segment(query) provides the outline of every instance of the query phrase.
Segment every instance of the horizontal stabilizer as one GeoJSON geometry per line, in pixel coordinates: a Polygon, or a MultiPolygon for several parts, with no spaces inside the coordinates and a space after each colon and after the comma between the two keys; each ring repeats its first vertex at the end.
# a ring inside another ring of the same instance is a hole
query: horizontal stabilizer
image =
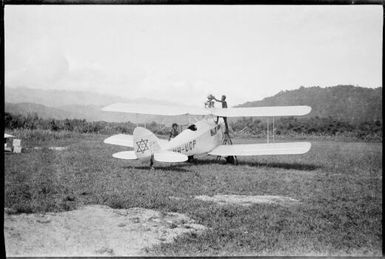
{"type": "Polygon", "coordinates": [[[123,151],[121,152],[115,153],[112,155],[114,158],[123,159],[133,160],[137,159],[137,157],[134,151],[123,151]]]}
{"type": "Polygon", "coordinates": [[[156,153],[154,154],[154,158],[156,161],[163,162],[184,162],[188,160],[188,157],[185,155],[180,153],[169,151],[161,151],[163,152],[156,153]]]}
{"type": "Polygon", "coordinates": [[[270,107],[247,107],[227,108],[223,109],[219,108],[214,108],[212,112],[213,115],[225,117],[264,117],[287,116],[300,116],[305,115],[311,112],[311,106],[272,106],[270,107]]]}
{"type": "Polygon", "coordinates": [[[221,145],[217,147],[209,153],[209,155],[224,156],[246,156],[269,155],[276,155],[299,154],[303,154],[309,151],[311,147],[311,143],[307,142],[292,142],[290,143],[274,143],[252,144],[245,144],[225,145],[221,145]]]}
{"type": "MultiPolygon", "coordinates": [[[[123,134],[116,134],[118,135],[114,135],[104,140],[104,143],[128,147],[134,147],[134,144],[133,135],[123,134]]],[[[158,139],[159,143],[161,147],[169,143],[168,142],[166,139],[165,139],[158,139]]]]}
{"type": "Polygon", "coordinates": [[[116,134],[118,135],[114,135],[104,140],[104,143],[110,144],[123,146],[128,147],[133,147],[133,135],[121,134],[116,134]]]}

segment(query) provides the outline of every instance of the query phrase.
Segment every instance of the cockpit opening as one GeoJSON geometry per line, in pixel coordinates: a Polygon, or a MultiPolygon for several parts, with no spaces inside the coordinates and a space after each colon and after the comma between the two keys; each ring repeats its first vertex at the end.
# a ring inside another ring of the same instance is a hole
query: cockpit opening
{"type": "Polygon", "coordinates": [[[193,125],[190,125],[187,129],[194,131],[198,130],[197,129],[196,125],[195,124],[191,124],[193,125]]]}

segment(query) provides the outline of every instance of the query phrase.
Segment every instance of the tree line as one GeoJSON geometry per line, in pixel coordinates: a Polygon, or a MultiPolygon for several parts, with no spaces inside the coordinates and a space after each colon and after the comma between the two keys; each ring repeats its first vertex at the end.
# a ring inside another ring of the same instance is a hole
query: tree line
{"type": "Polygon", "coordinates": [[[39,129],[43,130],[60,131],[71,131],[81,133],[98,133],[103,134],[126,133],[132,133],[136,125],[130,122],[112,123],[101,121],[93,122],[89,122],[84,119],[66,119],[62,120],[54,119],[45,119],[41,118],[36,114],[29,114],[26,116],[19,114],[12,114],[6,112],[4,120],[6,129],[27,129],[32,130],[39,129]]]}
{"type": "MultiPolygon", "coordinates": [[[[369,138],[382,139],[382,121],[378,120],[374,121],[368,121],[357,124],[336,120],[331,117],[325,118],[316,117],[308,118],[285,117],[275,119],[274,124],[274,135],[307,135],[330,136],[347,136],[365,140],[369,138]]],[[[67,119],[63,120],[53,119],[42,119],[36,114],[29,114],[26,116],[18,114],[17,115],[5,112],[4,120],[6,129],[26,129],[33,130],[38,129],[56,131],[71,131],[81,133],[113,134],[122,133],[131,134],[137,125],[130,122],[113,122],[97,121],[90,122],[83,119],[67,119]]],[[[232,132],[248,135],[261,136],[265,136],[267,128],[266,120],[262,119],[246,118],[230,121],[229,125],[232,132]]],[[[146,124],[146,128],[157,134],[166,135],[169,133],[170,127],[154,122],[146,124]]],[[[270,117],[269,124],[270,133],[272,130],[272,120],[270,117]]]]}

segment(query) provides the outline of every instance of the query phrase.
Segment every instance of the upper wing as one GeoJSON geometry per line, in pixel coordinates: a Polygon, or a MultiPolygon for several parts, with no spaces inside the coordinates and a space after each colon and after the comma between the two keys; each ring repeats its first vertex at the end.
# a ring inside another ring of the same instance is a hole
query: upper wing
{"type": "MultiPolygon", "coordinates": [[[[118,135],[114,135],[104,140],[104,143],[122,146],[129,147],[134,147],[133,140],[133,135],[123,134],[116,134],[118,135]]],[[[163,139],[158,139],[159,143],[161,147],[166,145],[168,142],[167,140],[163,139]]]]}
{"type": "Polygon", "coordinates": [[[261,107],[251,107],[229,108],[224,109],[222,108],[204,108],[192,106],[178,105],[147,104],[131,102],[133,103],[117,103],[106,106],[101,110],[105,111],[122,112],[140,114],[146,114],[159,115],[172,116],[189,114],[192,115],[207,115],[211,114],[216,116],[229,117],[249,117],[258,116],[262,117],[285,116],[299,116],[309,114],[312,108],[308,106],[283,106],[261,107]]]}
{"type": "Polygon", "coordinates": [[[260,107],[247,107],[225,108],[204,108],[192,106],[182,105],[146,104],[133,102],[131,103],[117,103],[106,106],[101,110],[105,111],[122,112],[140,114],[162,115],[169,116],[184,115],[188,114],[193,115],[207,115],[211,114],[216,116],[229,117],[263,117],[286,116],[299,116],[308,114],[311,110],[311,106],[282,106],[260,107]]]}
{"type": "Polygon", "coordinates": [[[311,147],[311,143],[307,142],[293,142],[291,143],[277,143],[255,144],[245,144],[225,145],[221,145],[217,147],[209,153],[209,155],[224,156],[243,156],[266,155],[275,155],[298,154],[303,154],[309,151],[311,147]]]}
{"type": "Polygon", "coordinates": [[[285,116],[299,116],[309,114],[312,108],[308,106],[272,106],[270,107],[251,107],[229,108],[214,108],[211,113],[217,116],[228,117],[252,117],[257,116],[262,117],[285,116]]]}
{"type": "Polygon", "coordinates": [[[192,106],[176,105],[172,105],[150,104],[132,103],[120,103],[112,104],[103,108],[102,110],[105,111],[123,112],[130,113],[145,114],[162,115],[171,116],[188,114],[195,115],[206,115],[211,113],[208,109],[192,106]]]}

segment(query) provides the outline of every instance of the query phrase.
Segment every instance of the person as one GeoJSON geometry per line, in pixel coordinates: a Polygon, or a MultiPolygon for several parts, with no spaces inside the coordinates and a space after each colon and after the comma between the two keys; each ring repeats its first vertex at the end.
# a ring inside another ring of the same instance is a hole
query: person
{"type": "MultiPolygon", "coordinates": [[[[226,96],[224,95],[222,95],[221,100],[216,99],[213,95],[213,99],[218,102],[221,102],[222,104],[222,108],[228,108],[226,100],[226,96]]],[[[227,134],[229,132],[228,127],[227,121],[227,117],[223,117],[223,118],[225,125],[225,134],[227,134]]],[[[218,115],[216,123],[218,123],[219,119],[219,117],[218,115]]]]}
{"type": "Polygon", "coordinates": [[[223,103],[222,104],[222,108],[229,108],[227,107],[226,96],[224,95],[222,95],[221,100],[216,99],[214,96],[212,96],[215,101],[223,103]]]}
{"type": "MultiPolygon", "coordinates": [[[[229,130],[227,121],[227,117],[223,117],[223,118],[225,125],[225,131],[224,133],[230,141],[230,144],[232,144],[231,140],[229,136],[229,130]]],[[[222,103],[222,108],[228,108],[226,100],[226,96],[224,95],[222,95],[221,100],[219,100],[214,97],[214,100],[222,103]]],[[[235,164],[237,163],[237,159],[236,156],[227,156],[226,158],[226,162],[228,163],[235,164]]],[[[218,123],[219,119],[219,117],[218,115],[216,123],[218,123]]]]}
{"type": "Polygon", "coordinates": [[[174,138],[179,134],[178,129],[178,125],[177,123],[173,123],[172,126],[172,128],[170,132],[169,139],[168,138],[169,142],[172,138],[174,138]]]}
{"type": "Polygon", "coordinates": [[[210,94],[211,95],[208,95],[207,99],[208,99],[205,103],[205,108],[214,108],[214,103],[213,99],[215,98],[214,96],[210,94]]]}

